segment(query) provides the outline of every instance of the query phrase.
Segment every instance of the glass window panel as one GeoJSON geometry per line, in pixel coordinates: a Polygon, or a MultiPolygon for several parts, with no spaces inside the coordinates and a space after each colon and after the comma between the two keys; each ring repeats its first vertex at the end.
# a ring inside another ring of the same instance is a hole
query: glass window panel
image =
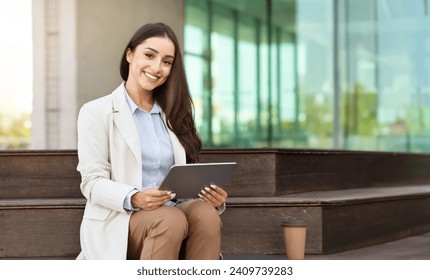
{"type": "Polygon", "coordinates": [[[417,0],[409,1],[395,0],[397,1],[383,1],[375,5],[376,15],[374,21],[377,28],[375,37],[378,49],[375,53],[378,63],[375,75],[378,79],[378,104],[377,111],[378,133],[380,139],[379,148],[386,150],[412,151],[419,152],[430,152],[430,146],[427,139],[430,133],[429,110],[430,71],[428,65],[430,57],[430,19],[426,2],[417,0]]]}
{"type": "Polygon", "coordinates": [[[205,145],[210,146],[211,142],[210,103],[211,105],[210,94],[210,89],[208,84],[209,68],[209,63],[207,53],[209,53],[208,48],[208,24],[207,15],[209,11],[207,3],[204,1],[188,0],[185,8],[184,43],[184,62],[190,91],[193,98],[195,109],[195,117],[196,127],[200,134],[205,145]]]}
{"type": "Polygon", "coordinates": [[[186,26],[185,24],[185,36],[188,38],[194,38],[191,40],[185,40],[185,50],[187,53],[191,53],[197,55],[203,55],[205,50],[205,44],[206,35],[203,29],[196,26],[187,24],[186,26]]]}
{"type": "Polygon", "coordinates": [[[269,71],[268,50],[269,52],[268,43],[268,27],[267,23],[260,22],[259,29],[260,36],[259,53],[259,68],[260,78],[259,101],[259,117],[258,121],[259,123],[258,136],[259,134],[258,140],[264,143],[267,145],[269,123],[269,116],[268,112],[269,108],[269,71]]]}
{"type": "Polygon", "coordinates": [[[333,148],[333,133],[334,125],[333,118],[334,106],[333,65],[333,5],[332,1],[320,0],[316,1],[304,0],[296,2],[296,37],[298,49],[298,86],[300,91],[298,95],[300,103],[299,113],[300,127],[307,138],[306,143],[301,144],[308,147],[323,148],[333,148]]]}
{"type": "Polygon", "coordinates": [[[280,43],[280,88],[281,92],[280,97],[280,116],[282,136],[281,146],[291,147],[306,146],[306,139],[303,133],[300,132],[300,126],[298,117],[299,103],[296,84],[296,74],[297,68],[295,54],[295,50],[296,48],[293,35],[283,31],[280,43]]]}
{"type": "Polygon", "coordinates": [[[430,150],[426,140],[430,133],[430,125],[428,121],[429,103],[429,69],[427,61],[430,57],[430,50],[428,46],[430,41],[430,22],[426,1],[413,0],[375,1],[362,1],[350,0],[342,4],[340,13],[342,33],[342,69],[346,70],[347,75],[341,79],[344,81],[343,90],[344,106],[345,148],[351,149],[399,151],[410,151],[421,152],[430,150]]]}
{"type": "Polygon", "coordinates": [[[211,35],[211,43],[213,47],[211,52],[212,56],[211,66],[212,74],[212,132],[214,145],[224,147],[230,146],[234,143],[235,127],[234,119],[235,114],[234,101],[234,52],[233,29],[233,22],[232,17],[228,10],[218,8],[213,17],[213,29],[211,35]]]}
{"type": "Polygon", "coordinates": [[[257,54],[256,31],[256,23],[250,18],[242,17],[239,23],[238,62],[238,90],[239,119],[240,124],[239,129],[240,145],[243,147],[253,146],[254,136],[255,138],[257,115],[257,88],[258,84],[257,69],[257,54]]]}
{"type": "Polygon", "coordinates": [[[281,65],[281,78],[280,82],[282,95],[281,95],[283,99],[281,103],[281,119],[284,121],[291,122],[295,121],[297,109],[295,105],[296,103],[296,99],[295,62],[295,49],[294,42],[288,38],[292,36],[287,33],[283,33],[283,41],[281,42],[280,49],[281,55],[280,59],[281,65]]]}
{"type": "Polygon", "coordinates": [[[185,67],[188,80],[193,81],[189,83],[190,93],[192,93],[195,110],[195,120],[198,131],[202,131],[204,132],[207,127],[204,124],[204,119],[206,109],[205,106],[206,96],[205,94],[207,90],[205,87],[204,80],[205,78],[203,74],[205,73],[206,63],[202,58],[190,55],[186,55],[185,58],[185,67]]]}

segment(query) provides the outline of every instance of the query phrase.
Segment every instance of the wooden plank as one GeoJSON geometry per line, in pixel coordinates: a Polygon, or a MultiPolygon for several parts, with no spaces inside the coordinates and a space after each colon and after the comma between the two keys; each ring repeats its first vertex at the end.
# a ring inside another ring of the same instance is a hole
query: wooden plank
{"type": "Polygon", "coordinates": [[[277,154],[278,161],[277,166],[277,194],[279,195],[302,192],[358,188],[368,188],[384,186],[398,186],[405,185],[426,184],[430,183],[430,172],[428,172],[428,166],[430,166],[430,155],[426,154],[393,153],[377,152],[337,151],[322,153],[321,151],[295,152],[280,150],[277,154]]]}
{"type": "Polygon", "coordinates": [[[83,209],[86,203],[86,198],[32,198],[30,199],[0,199],[0,209],[6,210],[15,209],[30,209],[45,208],[50,209],[54,208],[71,209],[76,208],[83,209]]]}
{"type": "Polygon", "coordinates": [[[322,212],[323,228],[323,249],[322,253],[333,253],[375,245],[423,233],[430,231],[430,196],[424,197],[406,198],[401,200],[381,201],[375,203],[334,205],[324,207],[322,212]]]}
{"type": "MultiPolygon", "coordinates": [[[[418,154],[376,152],[304,150],[273,149],[213,149],[203,150],[201,156],[201,162],[237,161],[239,165],[227,187],[231,196],[272,196],[304,192],[384,186],[425,184],[430,183],[430,173],[426,170],[430,163],[430,155],[418,154]]],[[[0,197],[6,198],[55,197],[82,197],[79,187],[80,181],[80,174],[75,170],[78,162],[76,151],[10,151],[0,153],[0,197]]]]}
{"type": "Polygon", "coordinates": [[[0,210],[0,258],[38,258],[49,257],[54,258],[75,257],[80,253],[79,235],[80,224],[82,220],[83,213],[83,209],[56,208],[50,209],[22,209],[0,210]]]}
{"type": "Polygon", "coordinates": [[[82,196],[79,186],[80,184],[80,173],[76,170],[77,164],[77,157],[76,152],[45,152],[41,151],[37,152],[29,152],[23,151],[21,152],[4,152],[0,153],[0,197],[5,198],[33,198],[37,197],[41,198],[52,197],[73,197],[78,198],[82,196]]]}

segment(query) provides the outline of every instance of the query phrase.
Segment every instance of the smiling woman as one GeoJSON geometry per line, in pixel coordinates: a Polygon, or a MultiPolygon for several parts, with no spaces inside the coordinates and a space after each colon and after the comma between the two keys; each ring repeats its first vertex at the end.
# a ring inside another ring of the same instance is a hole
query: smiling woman
{"type": "Polygon", "coordinates": [[[0,149],[24,148],[28,147],[30,140],[31,119],[30,115],[32,110],[32,51],[31,0],[19,0],[17,1],[0,1],[0,38],[0,128],[0,149]]]}
{"type": "Polygon", "coordinates": [[[78,259],[161,259],[165,260],[182,258],[189,259],[219,259],[221,247],[221,221],[219,217],[225,207],[227,194],[220,185],[195,194],[195,199],[175,199],[175,193],[158,187],[173,164],[197,163],[202,145],[193,120],[193,105],[188,88],[179,42],[170,27],[162,23],[152,23],[141,26],[134,34],[124,49],[120,65],[120,72],[123,82],[110,94],[82,105],[78,119],[78,169],[82,177],[81,189],[84,196],[88,199],[81,228],[81,253],[78,259]]]}

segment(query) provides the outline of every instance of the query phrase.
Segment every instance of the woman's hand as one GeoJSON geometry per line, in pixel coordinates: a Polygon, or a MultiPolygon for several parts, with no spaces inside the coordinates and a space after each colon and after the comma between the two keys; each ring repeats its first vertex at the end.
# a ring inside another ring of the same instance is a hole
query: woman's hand
{"type": "Polygon", "coordinates": [[[168,201],[174,198],[175,194],[170,191],[151,188],[152,189],[147,189],[141,192],[138,192],[131,197],[131,202],[133,207],[138,208],[145,210],[155,210],[168,201]]]}
{"type": "Polygon", "coordinates": [[[206,187],[198,194],[200,198],[204,201],[209,203],[215,207],[217,208],[222,206],[225,202],[228,196],[226,192],[220,187],[215,185],[211,185],[210,187],[206,187]]]}

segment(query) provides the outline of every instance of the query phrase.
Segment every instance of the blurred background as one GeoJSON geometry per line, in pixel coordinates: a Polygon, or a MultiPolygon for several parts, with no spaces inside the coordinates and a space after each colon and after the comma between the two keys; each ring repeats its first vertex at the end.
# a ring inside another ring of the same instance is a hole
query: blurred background
{"type": "Polygon", "coordinates": [[[430,146],[430,0],[109,0],[0,0],[0,149],[76,149],[76,120],[79,109],[85,102],[110,93],[120,84],[119,62],[123,49],[136,29],[145,23],[161,21],[171,26],[183,46],[187,76],[195,107],[195,119],[205,147],[234,148],[254,148],[265,147],[414,152],[429,153],[430,146]]]}

